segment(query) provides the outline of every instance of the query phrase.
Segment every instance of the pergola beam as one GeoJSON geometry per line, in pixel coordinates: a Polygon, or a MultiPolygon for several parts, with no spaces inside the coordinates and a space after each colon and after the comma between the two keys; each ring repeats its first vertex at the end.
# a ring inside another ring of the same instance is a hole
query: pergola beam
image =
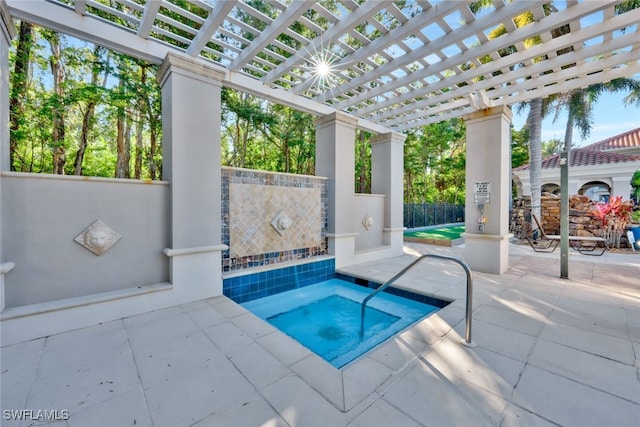
{"type": "Polygon", "coordinates": [[[160,64],[168,52],[176,52],[180,50],[159,43],[152,40],[145,40],[139,37],[135,33],[128,31],[114,31],[114,26],[109,23],[75,13],[71,8],[44,1],[5,0],[13,17],[62,33],[73,36],[154,64],[160,64]]]}
{"type": "MultiPolygon", "coordinates": [[[[590,85],[619,78],[630,77],[640,73],[640,52],[634,55],[624,54],[630,61],[628,65],[610,69],[600,69],[593,67],[596,71],[588,72],[585,77],[573,76],[565,76],[565,81],[561,83],[555,82],[556,78],[551,74],[525,86],[515,95],[509,95],[510,91],[507,87],[501,91],[502,98],[498,102],[494,101],[494,104],[512,105],[518,103],[528,101],[535,98],[545,98],[552,95],[586,87],[590,85]]],[[[391,128],[399,132],[425,125],[455,118],[471,113],[475,110],[468,102],[461,101],[459,109],[446,111],[441,114],[428,113],[433,116],[417,115],[404,123],[391,128]]],[[[618,61],[610,61],[615,64],[618,61]]]]}
{"type": "MultiPolygon", "coordinates": [[[[425,26],[425,22],[432,20],[441,15],[446,15],[459,6],[456,2],[446,2],[438,7],[426,9],[412,21],[409,22],[405,25],[396,28],[385,37],[380,37],[371,42],[368,46],[358,50],[352,55],[345,59],[336,62],[334,65],[338,67],[347,63],[355,63],[363,61],[376,54],[381,54],[387,47],[420,31],[421,28],[425,26]]],[[[342,95],[355,85],[350,82],[334,89],[333,93],[342,95]]],[[[380,77],[380,73],[376,73],[376,77],[369,80],[374,80],[380,77]]]]}
{"type": "Polygon", "coordinates": [[[268,28],[259,35],[257,39],[253,40],[250,45],[245,48],[242,52],[228,67],[232,70],[237,70],[249,62],[256,56],[269,44],[282,33],[305,12],[312,7],[314,1],[306,0],[300,0],[292,3],[274,20],[268,28]]]}
{"type": "MultiPolygon", "coordinates": [[[[552,69],[558,69],[568,65],[631,45],[637,38],[637,31],[621,36],[606,43],[594,45],[540,62],[531,65],[525,69],[527,74],[521,73],[519,79],[527,78],[552,69]]],[[[538,45],[524,51],[504,57],[499,60],[483,65],[486,69],[484,73],[491,73],[506,67],[510,67],[515,64],[527,62],[544,53],[545,49],[551,48],[554,50],[566,47],[568,42],[573,44],[577,38],[580,42],[601,35],[608,30],[604,30],[600,27],[591,26],[581,30],[575,34],[575,38],[567,39],[565,35],[552,40],[549,47],[538,45]]],[[[399,117],[386,123],[390,125],[394,125],[401,121],[405,113],[414,112],[422,107],[435,104],[442,104],[442,109],[432,111],[436,114],[446,109],[446,102],[464,95],[467,91],[463,88],[458,88],[434,97],[423,94],[428,99],[416,103],[412,103],[411,108],[405,106],[374,116],[377,121],[387,120],[391,117],[399,117]]],[[[501,86],[510,83],[512,88],[518,85],[509,73],[479,81],[474,84],[475,90],[483,90],[490,87],[501,86]]],[[[626,26],[635,19],[631,16],[620,15],[616,23],[622,27],[626,26]]],[[[465,80],[461,77],[454,80],[452,84],[455,85],[465,80]]],[[[494,91],[489,91],[487,95],[492,98],[494,91]]],[[[573,72],[578,72],[579,67],[572,67],[573,72]]],[[[438,90],[439,83],[433,90],[438,90]]],[[[414,91],[413,97],[418,96],[414,91]]],[[[469,79],[468,75],[465,79],[469,79]]]]}
{"type": "MultiPolygon", "coordinates": [[[[519,43],[526,39],[566,24],[572,21],[601,10],[611,5],[601,2],[586,2],[572,8],[562,15],[551,15],[543,20],[526,26],[487,42],[479,46],[425,68],[411,75],[410,82],[420,81],[431,75],[437,74],[454,67],[458,64],[462,64],[497,51],[503,46],[519,43]]],[[[423,91],[414,92],[410,95],[402,96],[397,99],[393,98],[377,103],[374,107],[357,110],[358,114],[367,115],[370,111],[383,109],[411,98],[424,96],[430,92],[454,86],[465,80],[471,80],[487,75],[495,70],[490,67],[507,57],[510,63],[501,67],[513,65],[516,55],[526,55],[532,49],[527,49],[472,69],[447,79],[442,79],[439,84],[425,86],[423,91]]],[[[367,97],[361,96],[348,100],[353,104],[382,94],[402,84],[406,84],[406,81],[366,91],[367,97]]],[[[338,103],[335,108],[347,108],[346,103],[338,103]]],[[[542,50],[542,54],[546,51],[555,51],[551,47],[542,50]]],[[[484,27],[486,23],[479,24],[484,27]]],[[[475,23],[480,23],[478,19],[475,23]]]]}
{"type": "MultiPolygon", "coordinates": [[[[232,88],[242,92],[249,93],[278,104],[286,105],[301,111],[317,116],[323,116],[332,114],[336,112],[334,108],[294,94],[282,89],[268,87],[257,80],[235,71],[230,71],[224,82],[224,86],[232,88]]],[[[388,128],[377,124],[362,118],[357,118],[358,128],[376,134],[383,134],[392,131],[388,128]]]]}
{"type": "Polygon", "coordinates": [[[341,20],[320,36],[315,38],[308,46],[304,48],[304,52],[299,52],[299,56],[291,56],[288,60],[281,64],[274,70],[265,76],[263,80],[268,85],[295,67],[298,61],[312,55],[316,52],[321,51],[324,47],[324,43],[331,43],[344,32],[352,30],[361,22],[377,12],[381,8],[391,0],[385,0],[383,1],[375,2],[375,6],[371,8],[360,7],[349,15],[348,19],[341,20]]]}
{"type": "Polygon", "coordinates": [[[155,2],[150,2],[146,3],[140,25],[137,34],[139,36],[146,39],[149,35],[152,27],[162,3],[160,0],[155,2]]]}
{"type": "Polygon", "coordinates": [[[208,42],[222,24],[227,15],[236,5],[236,0],[228,0],[226,1],[218,2],[210,12],[202,27],[200,29],[194,38],[186,52],[189,55],[194,56],[198,56],[208,42]]]}
{"type": "Polygon", "coordinates": [[[198,0],[180,2],[116,0],[109,5],[95,0],[77,0],[71,6],[64,0],[2,0],[13,17],[91,42],[151,63],[160,64],[169,53],[188,55],[208,66],[221,67],[228,77],[223,84],[318,116],[346,110],[353,116],[362,117],[363,128],[375,132],[390,128],[405,129],[444,118],[463,115],[470,110],[470,94],[475,94],[476,106],[502,104],[525,101],[551,91],[574,87],[574,80],[593,81],[595,72],[602,79],[636,69],[638,44],[630,39],[639,35],[640,8],[616,15],[613,7],[623,0],[569,1],[547,16],[541,6],[548,0],[493,1],[494,10],[475,14],[469,9],[470,0],[417,1],[397,4],[391,0],[358,2],[345,0],[336,9],[308,0],[289,3],[265,2],[266,9],[253,7],[247,0],[218,1],[211,4],[198,0]],[[326,47],[339,51],[337,84],[328,89],[316,87],[303,71],[309,58],[326,47]],[[526,10],[532,12],[537,21],[518,29],[513,20],[526,10]],[[310,41],[291,26],[295,22],[317,35],[310,41]],[[486,34],[502,23],[507,33],[490,40],[486,34]],[[552,31],[567,25],[571,32],[554,39],[552,31]],[[525,48],[525,40],[540,36],[540,45],[525,48]],[[587,17],[594,22],[582,29],[581,19],[587,17]],[[504,57],[500,52],[514,47],[515,52],[504,57]],[[288,44],[281,36],[295,39],[288,44]],[[629,50],[623,54],[615,54],[619,50],[629,50]],[[486,64],[485,56],[493,59],[486,64]]]}

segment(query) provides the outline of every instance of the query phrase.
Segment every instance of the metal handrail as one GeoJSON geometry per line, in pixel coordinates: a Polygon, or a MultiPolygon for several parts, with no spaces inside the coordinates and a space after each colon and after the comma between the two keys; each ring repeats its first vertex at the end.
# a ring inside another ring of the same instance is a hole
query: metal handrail
{"type": "Polygon", "coordinates": [[[360,338],[364,337],[364,328],[366,304],[373,297],[393,283],[425,258],[437,258],[454,261],[458,264],[465,270],[467,281],[466,305],[465,337],[462,343],[469,347],[474,347],[477,345],[471,340],[472,324],[472,308],[473,282],[471,272],[467,264],[459,258],[436,254],[424,254],[419,257],[367,296],[363,301],[361,305],[361,317],[360,338]]]}

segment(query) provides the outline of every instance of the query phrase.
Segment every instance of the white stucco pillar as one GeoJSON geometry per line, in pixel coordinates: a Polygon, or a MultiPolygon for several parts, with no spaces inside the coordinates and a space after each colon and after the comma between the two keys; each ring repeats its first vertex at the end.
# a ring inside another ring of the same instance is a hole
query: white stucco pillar
{"type": "Polygon", "coordinates": [[[226,75],[221,69],[196,62],[189,57],[170,53],[165,59],[157,75],[162,89],[163,151],[163,179],[170,182],[171,194],[171,248],[164,249],[171,262],[171,281],[175,289],[184,298],[193,300],[222,294],[221,253],[227,247],[221,244],[221,82],[226,75]]]}
{"type": "Polygon", "coordinates": [[[631,195],[631,176],[615,176],[611,178],[613,184],[611,190],[611,196],[622,196],[622,200],[629,200],[631,195]]]}
{"type": "Polygon", "coordinates": [[[580,189],[578,180],[576,179],[571,179],[571,177],[569,177],[568,184],[568,193],[570,198],[573,195],[577,195],[580,189]]]}
{"type": "Polygon", "coordinates": [[[405,135],[394,132],[380,134],[371,138],[371,165],[372,193],[384,195],[384,226],[383,231],[384,237],[383,241],[385,245],[390,245],[393,251],[397,256],[402,255],[403,249],[403,170],[404,164],[403,151],[405,135]]]}
{"type": "Polygon", "coordinates": [[[5,306],[5,291],[4,276],[13,269],[14,264],[4,259],[2,244],[3,228],[5,225],[2,220],[2,181],[1,172],[10,170],[9,139],[9,53],[11,42],[17,33],[5,2],[0,2],[0,311],[4,310],[5,306]]]}
{"type": "Polygon", "coordinates": [[[511,190],[510,173],[510,122],[513,114],[505,105],[475,112],[466,116],[466,192],[465,215],[465,258],[472,270],[501,275],[507,271],[509,250],[509,194],[511,190]],[[479,218],[481,213],[478,207],[478,202],[484,202],[484,216],[486,220],[483,231],[479,230],[479,218]]]}
{"type": "Polygon", "coordinates": [[[350,212],[354,202],[355,176],[355,131],[357,122],[355,118],[343,113],[337,112],[320,118],[315,121],[316,131],[316,148],[315,175],[328,178],[328,235],[329,253],[335,256],[336,267],[349,265],[353,259],[355,250],[355,239],[357,235],[352,228],[352,220],[350,212]]]}

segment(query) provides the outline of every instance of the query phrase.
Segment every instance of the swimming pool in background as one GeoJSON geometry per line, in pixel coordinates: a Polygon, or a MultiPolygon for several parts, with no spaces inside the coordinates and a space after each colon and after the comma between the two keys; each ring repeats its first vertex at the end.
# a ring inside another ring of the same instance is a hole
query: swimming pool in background
{"type": "Polygon", "coordinates": [[[442,305],[438,306],[412,300],[382,291],[367,303],[365,319],[364,336],[360,339],[361,313],[361,301],[374,290],[340,279],[330,279],[312,285],[243,303],[242,306],[296,340],[323,358],[337,368],[342,367],[415,322],[439,310],[442,305]]]}

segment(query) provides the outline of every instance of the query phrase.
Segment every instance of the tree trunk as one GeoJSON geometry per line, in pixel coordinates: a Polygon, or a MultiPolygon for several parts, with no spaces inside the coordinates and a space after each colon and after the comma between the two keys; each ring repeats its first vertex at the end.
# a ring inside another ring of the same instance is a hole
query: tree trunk
{"type": "Polygon", "coordinates": [[[80,138],[78,150],[77,150],[74,162],[74,175],[82,175],[83,171],[82,167],[85,153],[88,145],[88,135],[90,131],[91,123],[94,114],[95,108],[95,104],[92,100],[87,104],[87,108],[84,113],[80,138]]]}
{"type": "Polygon", "coordinates": [[[370,185],[368,178],[369,176],[368,172],[370,167],[367,156],[367,144],[365,140],[365,136],[364,132],[359,132],[357,141],[356,146],[359,152],[359,168],[357,181],[358,185],[357,193],[369,193],[370,185]]]}
{"type": "MultiPolygon", "coordinates": [[[[144,110],[146,114],[149,127],[150,148],[149,148],[147,162],[149,170],[149,177],[152,181],[161,178],[161,170],[156,163],[156,154],[158,151],[158,141],[162,125],[161,118],[156,112],[152,96],[152,90],[148,88],[146,84],[147,78],[147,70],[149,66],[143,63],[140,63],[141,71],[141,78],[140,80],[144,89],[144,95],[146,96],[140,98],[144,103],[146,108],[144,110]]],[[[141,119],[140,125],[142,128],[143,124],[141,119]]]]}
{"type": "Polygon", "coordinates": [[[140,105],[140,113],[138,116],[138,122],[136,128],[136,144],[134,164],[134,179],[142,179],[143,150],[144,152],[143,143],[143,116],[141,112],[143,109],[142,105],[140,105]]]}
{"type": "MultiPolygon", "coordinates": [[[[529,140],[530,160],[530,175],[531,197],[531,213],[541,220],[540,214],[541,210],[541,178],[542,148],[541,137],[542,115],[542,98],[534,98],[529,103],[530,110],[527,121],[528,121],[530,136],[529,140]]],[[[534,220],[531,218],[531,230],[536,230],[537,226],[534,220]]]]}
{"type": "MultiPolygon", "coordinates": [[[[93,119],[97,102],[97,94],[93,94],[87,103],[86,109],[83,115],[83,119],[79,145],[74,162],[74,175],[83,175],[83,166],[84,156],[87,148],[93,119]]],[[[99,73],[98,67],[92,67],[91,84],[95,88],[97,89],[99,73]]],[[[99,60],[102,48],[102,47],[96,45],[93,54],[95,62],[99,60]]],[[[107,79],[105,74],[103,88],[107,79]]]]}
{"type": "Polygon", "coordinates": [[[27,84],[31,52],[33,41],[33,28],[31,24],[25,21],[21,21],[20,26],[18,44],[16,50],[15,59],[14,72],[11,78],[10,109],[10,152],[9,154],[10,170],[16,170],[14,163],[17,156],[18,143],[22,139],[20,136],[21,126],[24,119],[24,112],[25,108],[24,101],[27,96],[27,84]]]}
{"type": "MultiPolygon", "coordinates": [[[[125,178],[126,161],[125,146],[126,144],[125,139],[125,121],[126,119],[124,106],[117,106],[116,128],[117,130],[116,143],[117,155],[115,173],[115,178],[125,178]]],[[[122,92],[124,91],[124,83],[122,79],[120,81],[118,90],[122,92]]]]}
{"type": "Polygon", "coordinates": [[[157,145],[157,134],[152,126],[150,134],[149,164],[149,168],[150,180],[154,180],[158,179],[158,169],[155,160],[155,156],[158,148],[157,145]]]}
{"type": "Polygon", "coordinates": [[[65,72],[62,60],[62,54],[60,44],[60,37],[58,33],[51,33],[49,39],[52,55],[50,58],[50,65],[53,77],[54,91],[56,99],[52,113],[52,126],[53,162],[53,173],[58,174],[64,174],[64,169],[66,161],[65,132],[64,90],[63,85],[65,77],[65,72]]]}
{"type": "Polygon", "coordinates": [[[118,113],[116,124],[117,133],[116,142],[117,154],[115,176],[117,178],[128,178],[128,162],[127,147],[129,138],[127,138],[127,133],[126,118],[124,115],[124,110],[122,114],[118,113]]]}
{"type": "Polygon", "coordinates": [[[125,118],[125,125],[124,146],[124,150],[123,154],[124,158],[124,178],[130,179],[131,177],[130,169],[131,159],[131,118],[127,115],[125,118]]]}
{"type": "MultiPolygon", "coordinates": [[[[144,149],[143,144],[143,138],[144,116],[143,112],[145,109],[145,99],[141,96],[138,100],[138,119],[136,129],[136,144],[134,164],[134,179],[142,179],[142,169],[144,149]]],[[[146,66],[140,66],[140,81],[142,87],[146,87],[146,66]]]]}
{"type": "MultiPolygon", "coordinates": [[[[569,112],[569,114],[567,120],[565,132],[564,145],[564,150],[567,151],[572,147],[572,138],[574,125],[574,121],[573,118],[569,112]]],[[[570,161],[570,159],[567,160],[570,161]]]]}

